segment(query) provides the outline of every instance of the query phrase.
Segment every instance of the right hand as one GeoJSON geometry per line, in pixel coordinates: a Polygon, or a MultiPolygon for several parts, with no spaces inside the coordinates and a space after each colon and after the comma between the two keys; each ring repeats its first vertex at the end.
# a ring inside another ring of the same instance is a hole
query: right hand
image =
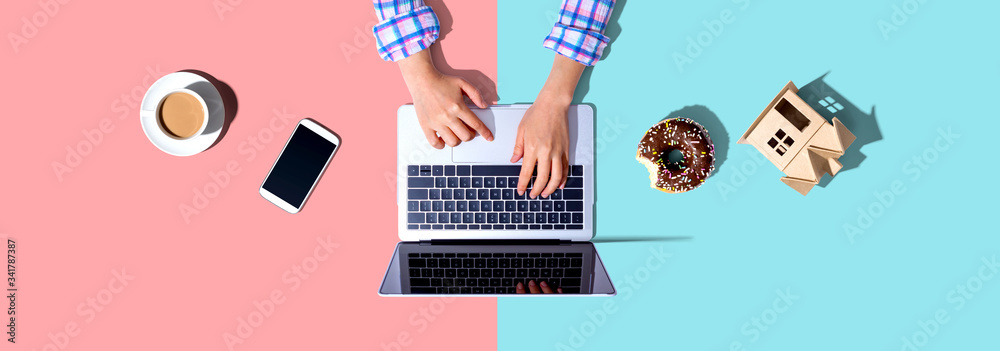
{"type": "Polygon", "coordinates": [[[465,141],[471,141],[477,133],[489,141],[493,140],[492,131],[467,107],[463,96],[468,96],[477,107],[485,109],[489,106],[478,89],[460,77],[448,76],[437,71],[430,59],[429,50],[425,50],[400,61],[400,66],[414,102],[418,120],[430,145],[440,150],[446,145],[454,147],[465,141]]]}

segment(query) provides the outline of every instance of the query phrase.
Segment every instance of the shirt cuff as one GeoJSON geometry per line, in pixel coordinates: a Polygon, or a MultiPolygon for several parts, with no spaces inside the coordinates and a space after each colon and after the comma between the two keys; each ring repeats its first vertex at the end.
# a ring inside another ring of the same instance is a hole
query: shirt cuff
{"type": "Polygon", "coordinates": [[[543,42],[543,46],[569,58],[588,66],[594,65],[600,58],[604,49],[611,40],[603,33],[611,15],[615,0],[564,0],[559,18],[559,22],[554,25],[552,30],[543,42]]]}
{"type": "Polygon", "coordinates": [[[429,47],[438,38],[440,29],[439,22],[430,6],[421,6],[412,11],[399,14],[384,20],[373,27],[373,33],[376,39],[379,55],[385,60],[394,62],[410,56],[429,47]]]}

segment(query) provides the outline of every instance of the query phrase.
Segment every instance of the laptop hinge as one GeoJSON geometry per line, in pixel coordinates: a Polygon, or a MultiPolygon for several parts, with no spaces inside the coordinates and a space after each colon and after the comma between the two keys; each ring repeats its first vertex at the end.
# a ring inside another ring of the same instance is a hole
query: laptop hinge
{"type": "Polygon", "coordinates": [[[429,240],[421,240],[420,245],[552,245],[571,244],[571,240],[547,239],[433,239],[429,240]]]}

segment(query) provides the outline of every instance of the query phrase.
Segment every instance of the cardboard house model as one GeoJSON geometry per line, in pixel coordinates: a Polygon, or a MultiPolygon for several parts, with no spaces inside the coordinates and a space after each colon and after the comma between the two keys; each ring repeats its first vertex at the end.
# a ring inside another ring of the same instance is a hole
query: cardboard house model
{"type": "Polygon", "coordinates": [[[805,196],[820,180],[824,174],[829,173],[833,177],[842,167],[839,158],[856,138],[835,116],[832,125],[798,96],[798,90],[794,83],[789,82],[741,137],[738,144],[751,144],[786,175],[780,180],[805,196]]]}

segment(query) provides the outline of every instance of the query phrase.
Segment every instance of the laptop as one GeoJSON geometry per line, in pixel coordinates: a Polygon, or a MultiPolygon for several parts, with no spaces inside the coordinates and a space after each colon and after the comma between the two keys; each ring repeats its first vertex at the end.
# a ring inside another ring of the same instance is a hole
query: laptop
{"type": "Polygon", "coordinates": [[[529,105],[503,105],[471,110],[493,131],[494,141],[490,143],[478,135],[474,140],[439,150],[430,146],[418,122],[413,105],[403,105],[397,111],[397,192],[399,241],[393,254],[379,291],[381,296],[470,295],[501,296],[511,295],[538,296],[582,295],[613,296],[616,291],[591,240],[594,235],[594,111],[589,105],[572,105],[569,111],[569,175],[565,187],[546,198],[530,199],[527,194],[519,196],[516,190],[521,165],[510,162],[518,126],[529,105]],[[533,289],[553,293],[531,293],[533,289]]]}

